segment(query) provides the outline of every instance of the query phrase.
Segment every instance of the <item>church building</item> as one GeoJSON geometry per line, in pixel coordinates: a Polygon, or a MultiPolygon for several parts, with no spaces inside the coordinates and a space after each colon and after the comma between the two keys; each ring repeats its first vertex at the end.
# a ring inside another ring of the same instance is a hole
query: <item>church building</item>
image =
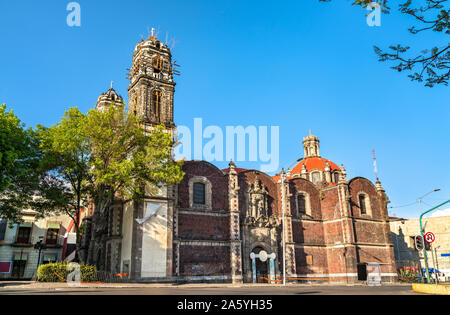
{"type": "MultiPolygon", "coordinates": [[[[231,162],[229,168],[221,170],[207,161],[185,161],[183,168],[186,176],[177,186],[163,188],[157,195],[149,195],[139,201],[118,201],[110,208],[108,234],[106,245],[106,272],[129,274],[131,279],[139,281],[206,281],[244,283],[281,281],[285,266],[287,281],[325,281],[351,283],[367,279],[368,264],[377,263],[383,282],[396,281],[397,277],[387,209],[388,198],[379,180],[375,184],[365,178],[359,177],[348,179],[344,168],[321,156],[319,139],[311,134],[303,139],[304,156],[293,169],[279,176],[271,176],[260,171],[243,169],[231,162]],[[285,237],[283,241],[283,212],[285,237]]],[[[175,72],[170,49],[153,35],[137,44],[133,56],[133,63],[129,73],[130,85],[128,89],[129,109],[142,118],[149,132],[155,125],[164,124],[170,132],[175,132],[174,113],[175,72]]],[[[112,88],[98,98],[97,108],[124,101],[112,88]]]]}

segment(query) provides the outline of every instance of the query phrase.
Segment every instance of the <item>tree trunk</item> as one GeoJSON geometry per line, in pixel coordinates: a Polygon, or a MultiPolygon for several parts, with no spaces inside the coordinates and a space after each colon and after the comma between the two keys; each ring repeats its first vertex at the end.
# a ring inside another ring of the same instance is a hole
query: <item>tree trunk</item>
{"type": "Polygon", "coordinates": [[[109,215],[108,210],[112,204],[113,198],[110,197],[110,194],[107,189],[103,188],[99,193],[99,197],[95,203],[95,208],[92,220],[92,235],[89,247],[88,257],[87,262],[92,265],[96,265],[97,269],[101,271],[105,269],[106,242],[108,231],[108,221],[109,215]]]}

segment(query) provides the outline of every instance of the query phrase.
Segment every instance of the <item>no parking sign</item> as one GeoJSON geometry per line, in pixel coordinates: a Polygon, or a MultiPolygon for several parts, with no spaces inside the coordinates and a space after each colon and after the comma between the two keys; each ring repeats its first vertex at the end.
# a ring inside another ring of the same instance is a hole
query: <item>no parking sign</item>
{"type": "Polygon", "coordinates": [[[427,232],[424,237],[425,241],[430,244],[434,242],[435,240],[435,235],[433,233],[429,232],[427,232]]]}

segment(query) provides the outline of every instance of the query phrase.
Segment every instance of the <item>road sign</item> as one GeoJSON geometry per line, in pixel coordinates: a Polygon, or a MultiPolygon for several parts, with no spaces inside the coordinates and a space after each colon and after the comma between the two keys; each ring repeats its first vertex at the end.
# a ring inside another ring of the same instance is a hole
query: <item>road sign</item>
{"type": "Polygon", "coordinates": [[[429,232],[427,232],[424,237],[425,241],[430,244],[434,242],[435,238],[435,235],[433,233],[429,232]]]}
{"type": "Polygon", "coordinates": [[[441,257],[450,257],[450,254],[441,254],[441,257]]]}

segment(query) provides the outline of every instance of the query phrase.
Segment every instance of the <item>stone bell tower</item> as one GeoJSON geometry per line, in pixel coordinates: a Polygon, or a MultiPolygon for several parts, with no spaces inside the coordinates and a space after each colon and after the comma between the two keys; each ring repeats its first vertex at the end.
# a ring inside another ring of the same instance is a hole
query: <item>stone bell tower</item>
{"type": "Polygon", "coordinates": [[[123,98],[119,95],[115,91],[112,86],[113,85],[111,82],[111,88],[106,92],[99,96],[96,106],[97,111],[98,110],[103,111],[107,108],[112,104],[119,105],[123,105],[124,103],[123,98]]]}
{"type": "Polygon", "coordinates": [[[133,112],[144,121],[147,130],[157,125],[164,124],[168,130],[172,130],[175,126],[173,117],[174,95],[176,83],[173,80],[173,75],[178,73],[175,69],[175,63],[172,63],[172,56],[170,50],[167,46],[157,39],[152,29],[152,34],[149,38],[138,43],[133,54],[133,63],[128,75],[130,81],[130,85],[128,89],[129,95],[129,111],[133,112]]]}
{"type": "MultiPolygon", "coordinates": [[[[123,217],[130,221],[122,223],[126,226],[123,238],[129,241],[128,245],[122,247],[122,264],[127,266],[125,270],[129,270],[131,280],[169,279],[173,274],[173,231],[174,205],[176,186],[162,186],[157,193],[152,192],[147,186],[142,199],[124,204],[123,217]]],[[[150,133],[157,126],[163,124],[168,132],[174,136],[175,129],[174,118],[174,93],[176,84],[173,80],[173,76],[177,74],[175,62],[172,62],[172,57],[169,47],[157,39],[153,29],[151,35],[137,44],[133,54],[133,63],[128,75],[131,84],[128,89],[129,97],[128,111],[135,114],[141,121],[146,132],[150,133]]]]}

